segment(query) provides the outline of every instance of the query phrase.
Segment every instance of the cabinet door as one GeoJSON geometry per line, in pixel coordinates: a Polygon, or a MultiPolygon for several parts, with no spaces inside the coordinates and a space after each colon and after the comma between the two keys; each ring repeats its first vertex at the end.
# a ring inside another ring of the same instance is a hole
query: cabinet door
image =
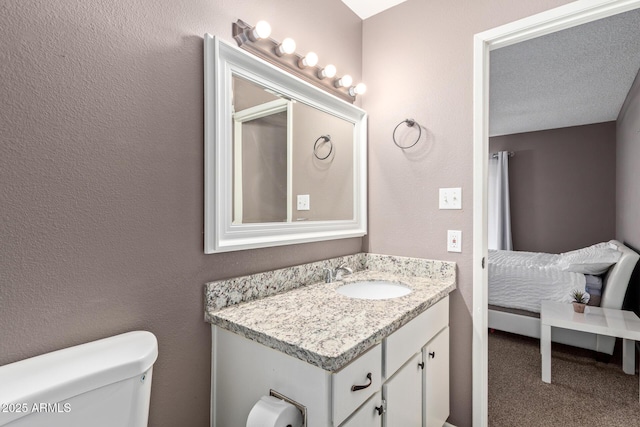
{"type": "Polygon", "coordinates": [[[381,391],[378,391],[367,401],[343,424],[339,427],[382,427],[382,413],[383,403],[381,391]]]}
{"type": "Polygon", "coordinates": [[[384,427],[418,427],[422,426],[422,397],[423,371],[421,367],[422,361],[422,353],[416,353],[405,365],[396,372],[396,374],[383,385],[383,397],[386,402],[386,412],[384,416],[384,427]]]}
{"type": "Polygon", "coordinates": [[[446,327],[424,347],[423,354],[425,366],[424,381],[424,395],[425,427],[442,427],[449,416],[450,407],[449,394],[449,327],[446,327]]]}

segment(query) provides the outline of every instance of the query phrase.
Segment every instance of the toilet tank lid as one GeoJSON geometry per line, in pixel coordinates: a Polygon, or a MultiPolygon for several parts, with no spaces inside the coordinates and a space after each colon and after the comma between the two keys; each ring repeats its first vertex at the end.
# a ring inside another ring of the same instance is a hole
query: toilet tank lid
{"type": "Polygon", "coordinates": [[[145,372],[154,364],[158,354],[157,338],[150,332],[144,331],[134,331],[48,353],[6,365],[0,367],[0,403],[56,403],[100,387],[137,376],[145,372]]]}

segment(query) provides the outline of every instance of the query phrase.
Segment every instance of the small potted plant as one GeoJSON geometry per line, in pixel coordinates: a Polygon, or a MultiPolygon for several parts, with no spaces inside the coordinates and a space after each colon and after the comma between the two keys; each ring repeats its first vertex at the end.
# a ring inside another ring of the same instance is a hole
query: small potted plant
{"type": "Polygon", "coordinates": [[[589,295],[585,292],[577,289],[571,292],[572,302],[574,311],[578,313],[584,313],[585,307],[589,299],[589,295]]]}

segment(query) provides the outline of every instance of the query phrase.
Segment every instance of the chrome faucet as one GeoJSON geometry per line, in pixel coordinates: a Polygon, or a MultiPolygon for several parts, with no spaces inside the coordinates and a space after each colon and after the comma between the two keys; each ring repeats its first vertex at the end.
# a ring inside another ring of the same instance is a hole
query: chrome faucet
{"type": "Polygon", "coordinates": [[[336,280],[341,280],[344,275],[352,274],[353,270],[345,265],[347,264],[342,264],[333,270],[329,268],[324,268],[323,270],[325,273],[325,282],[330,283],[336,280]]]}
{"type": "Polygon", "coordinates": [[[347,264],[342,264],[336,268],[334,272],[335,278],[335,280],[341,280],[343,275],[346,275],[353,274],[353,270],[350,268],[345,265],[347,264]]]}

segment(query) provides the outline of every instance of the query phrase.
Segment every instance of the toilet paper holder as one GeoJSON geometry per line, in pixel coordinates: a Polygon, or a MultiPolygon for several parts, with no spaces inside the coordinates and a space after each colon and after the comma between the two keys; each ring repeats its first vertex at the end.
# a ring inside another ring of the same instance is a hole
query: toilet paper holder
{"type": "Polygon", "coordinates": [[[291,404],[297,408],[302,414],[302,427],[307,427],[307,407],[293,400],[274,390],[270,389],[269,395],[285,401],[286,402],[291,404]]]}

